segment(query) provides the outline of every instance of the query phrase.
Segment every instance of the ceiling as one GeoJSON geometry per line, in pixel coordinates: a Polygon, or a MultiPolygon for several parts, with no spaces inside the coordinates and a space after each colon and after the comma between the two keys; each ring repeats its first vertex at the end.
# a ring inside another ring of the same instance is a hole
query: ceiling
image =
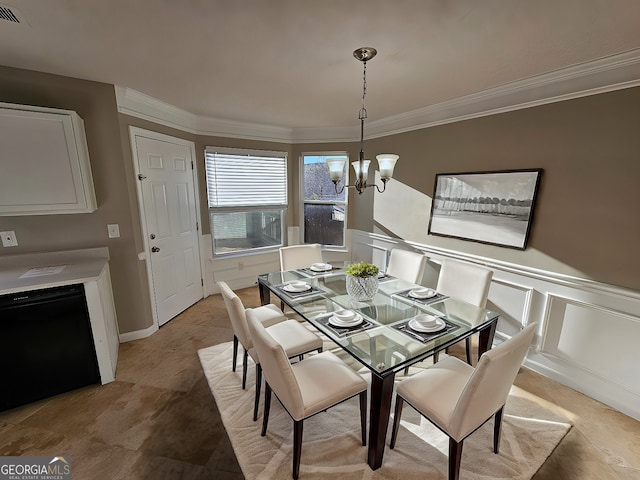
{"type": "Polygon", "coordinates": [[[291,128],[340,127],[356,124],[362,96],[362,64],[351,56],[354,49],[364,46],[376,47],[379,55],[367,64],[367,107],[370,120],[394,116],[570,66],[640,48],[640,2],[634,0],[156,0],[0,0],[0,6],[9,7],[21,23],[0,20],[0,64],[113,84],[132,89],[199,116],[291,128]]]}

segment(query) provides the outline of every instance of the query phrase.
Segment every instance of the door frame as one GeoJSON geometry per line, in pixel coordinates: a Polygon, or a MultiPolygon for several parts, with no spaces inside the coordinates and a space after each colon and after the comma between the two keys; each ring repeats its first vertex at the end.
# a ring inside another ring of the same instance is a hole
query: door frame
{"type": "Polygon", "coordinates": [[[202,297],[204,299],[204,274],[205,270],[204,257],[202,250],[202,227],[198,178],[197,159],[195,149],[195,142],[130,125],[129,130],[133,166],[139,212],[138,218],[142,234],[144,251],[138,254],[138,258],[145,261],[147,276],[147,284],[149,291],[152,316],[153,320],[152,333],[159,329],[159,324],[154,290],[153,275],[150,259],[150,243],[145,218],[145,213],[141,181],[137,178],[140,173],[138,155],[136,145],[136,137],[145,137],[153,140],[164,141],[184,146],[189,148],[194,166],[192,173],[195,201],[197,228],[198,250],[200,262],[201,289],[202,297]]]}

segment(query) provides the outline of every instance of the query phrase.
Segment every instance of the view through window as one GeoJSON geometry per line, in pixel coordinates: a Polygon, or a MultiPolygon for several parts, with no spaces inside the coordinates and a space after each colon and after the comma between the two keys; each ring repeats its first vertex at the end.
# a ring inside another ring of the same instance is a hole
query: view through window
{"type": "Polygon", "coordinates": [[[205,154],[205,164],[209,215],[214,256],[247,253],[276,249],[283,245],[284,232],[286,227],[287,187],[286,152],[254,151],[224,148],[206,147],[205,154]]]}
{"type": "Polygon", "coordinates": [[[304,243],[319,243],[325,246],[344,247],[345,243],[347,208],[347,189],[336,195],[334,184],[331,181],[325,161],[328,158],[342,158],[348,161],[347,153],[343,152],[333,154],[322,152],[324,153],[302,154],[303,198],[303,235],[304,243]]]}

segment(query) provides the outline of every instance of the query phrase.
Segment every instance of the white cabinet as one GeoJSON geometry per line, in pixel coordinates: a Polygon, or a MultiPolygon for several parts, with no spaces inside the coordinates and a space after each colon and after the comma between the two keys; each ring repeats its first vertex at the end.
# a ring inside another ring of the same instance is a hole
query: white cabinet
{"type": "Polygon", "coordinates": [[[74,111],[0,103],[0,197],[0,216],[87,213],[93,212],[97,209],[83,120],[74,111]]]}

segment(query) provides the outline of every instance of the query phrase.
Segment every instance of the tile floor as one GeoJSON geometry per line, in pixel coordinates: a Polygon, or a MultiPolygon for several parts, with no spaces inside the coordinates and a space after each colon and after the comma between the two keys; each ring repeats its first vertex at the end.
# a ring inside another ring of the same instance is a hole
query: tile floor
{"type": "MultiPolygon", "coordinates": [[[[0,412],[0,455],[55,455],[72,457],[73,479],[154,479],[234,480],[243,478],[214,401],[201,370],[196,351],[200,348],[232,340],[232,333],[221,296],[215,295],[201,301],[171,321],[150,337],[121,345],[116,380],[108,385],[87,387],[5,412],[0,412]]],[[[606,480],[615,479],[630,480],[640,478],[640,423],[585,396],[523,368],[516,381],[517,385],[566,410],[575,425],[535,476],[533,480],[606,480]]],[[[259,305],[257,287],[238,292],[247,306],[259,305]]],[[[463,354],[453,349],[452,354],[463,354]]]]}

